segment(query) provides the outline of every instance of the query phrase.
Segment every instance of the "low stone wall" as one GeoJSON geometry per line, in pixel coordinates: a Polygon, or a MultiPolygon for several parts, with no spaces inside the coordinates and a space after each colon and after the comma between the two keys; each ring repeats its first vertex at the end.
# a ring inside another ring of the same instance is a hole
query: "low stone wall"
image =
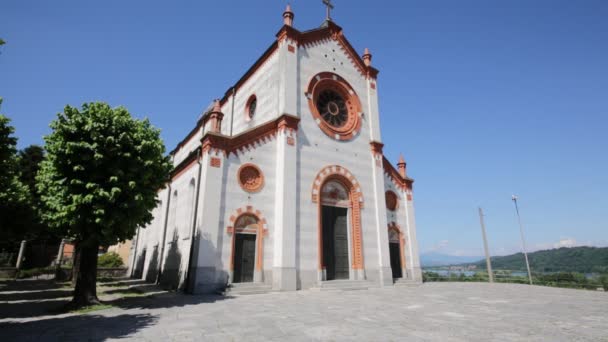
{"type": "MultiPolygon", "coordinates": [[[[97,268],[97,278],[121,278],[127,276],[127,268],[118,267],[120,268],[97,268]]],[[[64,280],[71,279],[72,269],[61,268],[56,275],[56,280],[64,280]]]]}
{"type": "Polygon", "coordinates": [[[14,267],[0,267],[0,278],[14,278],[16,273],[16,268],[14,267]]]}

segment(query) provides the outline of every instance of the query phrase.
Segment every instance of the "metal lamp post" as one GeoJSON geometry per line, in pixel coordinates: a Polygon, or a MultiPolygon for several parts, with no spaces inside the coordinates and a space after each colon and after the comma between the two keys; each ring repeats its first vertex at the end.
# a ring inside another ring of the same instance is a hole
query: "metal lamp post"
{"type": "Polygon", "coordinates": [[[520,234],[523,252],[525,259],[530,285],[534,284],[533,283],[531,273],[526,247],[523,230],[523,226],[522,224],[517,202],[518,197],[516,195],[512,195],[512,199],[514,203],[517,216],[520,230],[520,234]]]}

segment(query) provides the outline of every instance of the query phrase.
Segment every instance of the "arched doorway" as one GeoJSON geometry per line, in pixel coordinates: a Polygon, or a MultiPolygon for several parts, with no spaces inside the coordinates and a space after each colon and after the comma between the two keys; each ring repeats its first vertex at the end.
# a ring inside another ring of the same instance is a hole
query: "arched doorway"
{"type": "Polygon", "coordinates": [[[232,262],[233,268],[233,283],[250,282],[254,282],[254,271],[256,263],[257,245],[258,220],[256,216],[247,214],[243,214],[235,222],[234,231],[235,229],[233,244],[233,258],[232,262]]]}
{"type": "Polygon", "coordinates": [[[325,280],[345,279],[349,279],[350,274],[349,259],[349,247],[348,221],[347,216],[350,205],[350,201],[346,186],[334,178],[325,183],[321,189],[321,202],[323,259],[323,263],[325,270],[325,280]]]}
{"type": "Polygon", "coordinates": [[[388,232],[389,236],[389,246],[390,260],[393,278],[395,279],[403,277],[403,271],[405,267],[404,250],[404,239],[400,230],[398,226],[394,223],[389,224],[388,232]]]}
{"type": "Polygon", "coordinates": [[[319,173],[313,182],[312,193],[312,199],[318,206],[318,281],[341,279],[365,279],[365,274],[363,266],[363,246],[361,230],[361,209],[363,205],[363,198],[358,182],[350,171],[338,165],[324,167],[319,173]]]}

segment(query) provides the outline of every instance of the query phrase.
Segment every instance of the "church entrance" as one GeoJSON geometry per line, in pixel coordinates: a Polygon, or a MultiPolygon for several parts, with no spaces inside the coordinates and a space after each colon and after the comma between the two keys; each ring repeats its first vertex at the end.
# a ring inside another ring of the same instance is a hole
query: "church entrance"
{"type": "Polygon", "coordinates": [[[253,282],[254,276],[255,251],[256,239],[256,235],[252,234],[247,234],[237,233],[235,241],[234,266],[233,281],[234,283],[249,282],[253,282]]]}
{"type": "Polygon", "coordinates": [[[391,242],[389,244],[390,256],[390,260],[392,271],[393,278],[402,278],[402,267],[400,259],[401,259],[400,247],[400,243],[391,242]]]}
{"type": "Polygon", "coordinates": [[[398,227],[394,225],[389,225],[389,231],[388,229],[389,239],[389,245],[390,261],[392,273],[394,279],[401,278],[403,277],[403,273],[404,261],[402,250],[403,246],[403,240],[400,231],[398,227]]]}
{"type": "Polygon", "coordinates": [[[326,271],[326,280],[343,279],[349,279],[349,265],[348,244],[347,221],[347,208],[334,207],[330,206],[322,206],[323,224],[323,249],[324,263],[326,271]]]}

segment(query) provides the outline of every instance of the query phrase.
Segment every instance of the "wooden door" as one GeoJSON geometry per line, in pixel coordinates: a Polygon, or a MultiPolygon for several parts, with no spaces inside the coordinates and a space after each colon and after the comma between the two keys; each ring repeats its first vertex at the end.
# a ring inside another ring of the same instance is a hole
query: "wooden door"
{"type": "Polygon", "coordinates": [[[326,274],[326,280],[343,279],[349,279],[348,243],[347,226],[347,209],[338,207],[326,206],[322,206],[323,238],[323,257],[326,274]]]}
{"type": "Polygon", "coordinates": [[[235,244],[235,254],[234,267],[233,282],[237,283],[242,282],[252,282],[253,280],[255,261],[255,247],[256,235],[250,234],[237,234],[235,244]]]}
{"type": "Polygon", "coordinates": [[[394,278],[402,278],[402,268],[401,261],[400,244],[391,242],[390,244],[389,242],[390,252],[390,259],[393,277],[394,278]]]}

